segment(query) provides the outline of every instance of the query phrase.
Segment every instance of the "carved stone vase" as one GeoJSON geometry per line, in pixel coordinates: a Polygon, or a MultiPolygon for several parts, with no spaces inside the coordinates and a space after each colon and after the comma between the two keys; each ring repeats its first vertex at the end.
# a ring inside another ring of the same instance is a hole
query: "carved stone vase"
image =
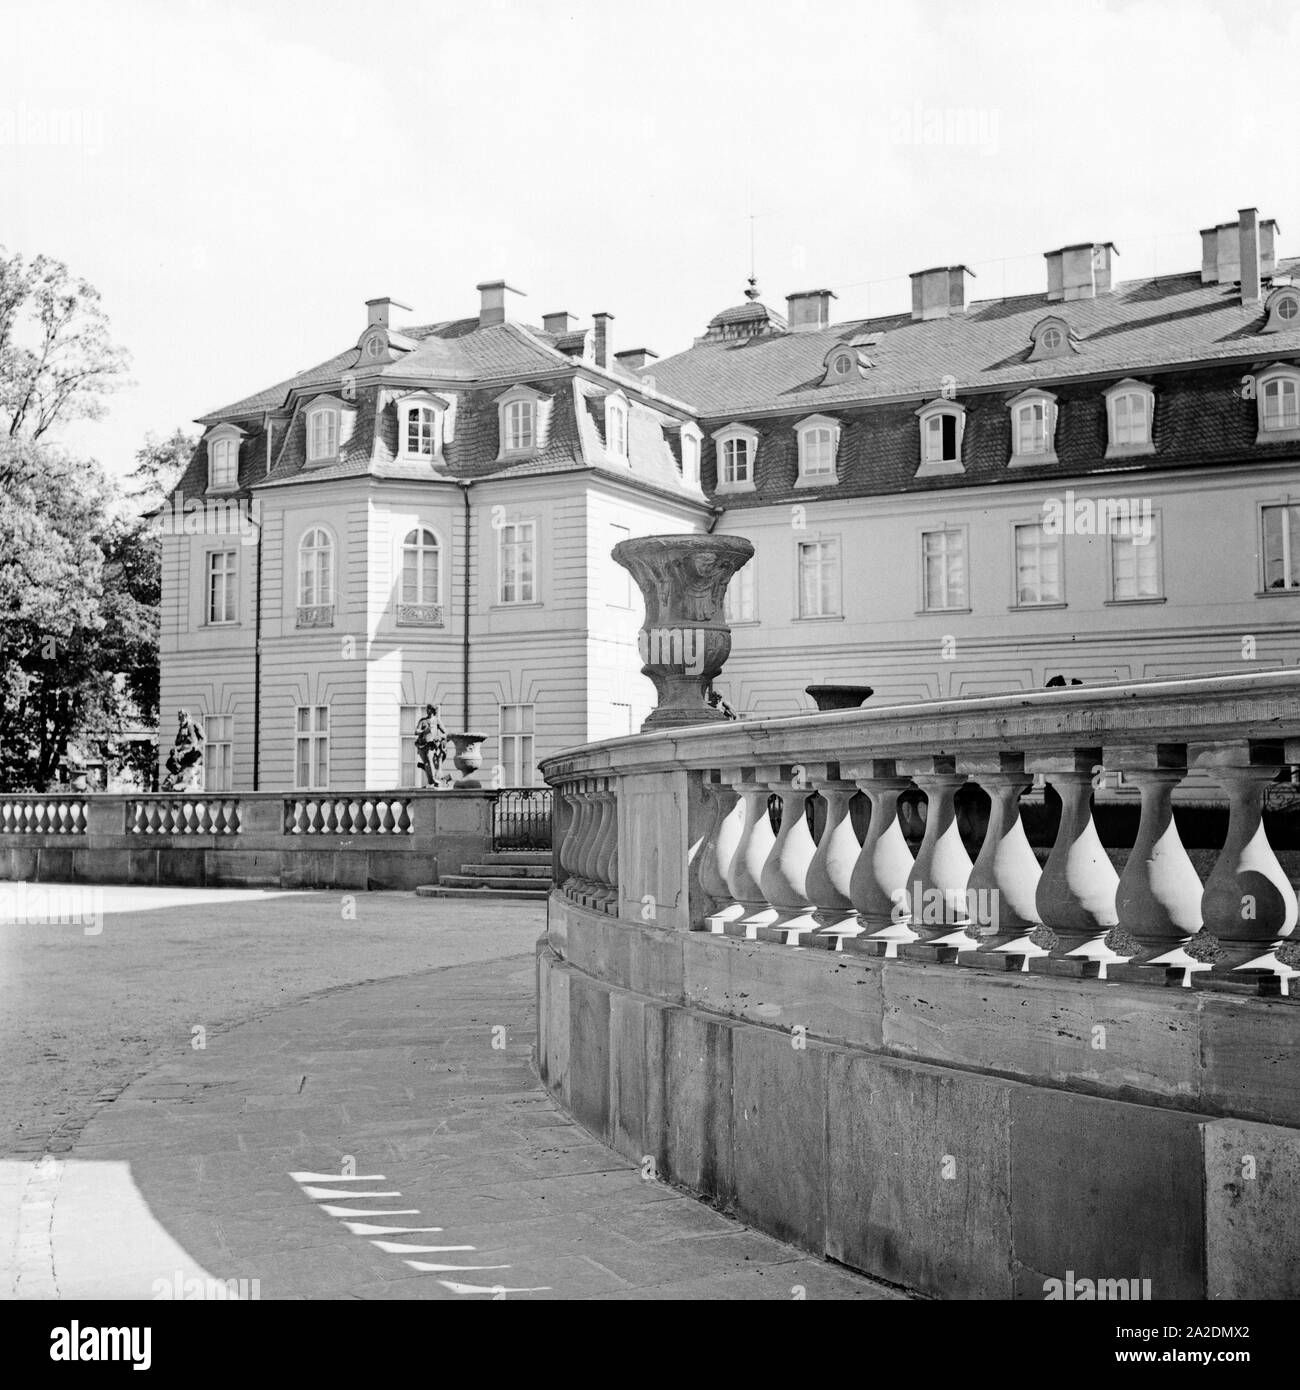
{"type": "Polygon", "coordinates": [[[811,685],[805,688],[806,693],[813,699],[819,712],[856,708],[861,707],[873,693],[873,688],[866,685],[840,684],[827,684],[823,685],[811,685]]]}
{"type": "Polygon", "coordinates": [[[473,776],[482,765],[482,746],[487,736],[479,733],[449,733],[448,737],[453,743],[453,764],[461,776],[453,783],[453,789],[479,789],[482,784],[473,776]]]}
{"type": "Polygon", "coordinates": [[[643,731],[724,720],[724,712],[709,705],[705,697],[731,650],[731,633],[723,614],[724,595],[731,578],[754,554],[753,544],[743,537],[685,534],[635,538],[620,542],[612,551],[613,558],[630,572],[644,596],[646,617],[638,638],[644,673],[654,684],[660,701],[642,726],[643,731]]]}

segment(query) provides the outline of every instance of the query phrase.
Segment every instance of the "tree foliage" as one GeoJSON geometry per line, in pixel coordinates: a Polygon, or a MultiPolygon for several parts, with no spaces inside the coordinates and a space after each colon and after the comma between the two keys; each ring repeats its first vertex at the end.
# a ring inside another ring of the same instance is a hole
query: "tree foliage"
{"type": "Polygon", "coordinates": [[[57,423],[103,415],[103,397],[121,384],[127,361],[125,352],[110,341],[108,320],[101,306],[98,291],[86,281],[72,275],[64,263],[39,254],[29,262],[0,248],[0,421],[10,436],[37,440],[57,423]]]}

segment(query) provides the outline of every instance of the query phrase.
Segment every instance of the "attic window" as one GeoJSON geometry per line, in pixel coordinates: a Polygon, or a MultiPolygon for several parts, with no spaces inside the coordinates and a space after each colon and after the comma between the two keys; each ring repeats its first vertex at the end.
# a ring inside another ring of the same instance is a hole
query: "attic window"
{"type": "Polygon", "coordinates": [[[1257,444],[1300,440],[1300,369],[1284,364],[1277,364],[1259,375],[1257,386],[1259,429],[1256,440],[1257,444]]]}
{"type": "Polygon", "coordinates": [[[1154,452],[1152,429],[1155,405],[1153,388],[1146,383],[1132,379],[1126,379],[1117,383],[1105,392],[1108,417],[1108,445],[1104,457],[1111,458],[1150,454],[1154,452]]]}
{"type": "Polygon", "coordinates": [[[835,355],[832,361],[832,371],[837,376],[847,376],[852,371],[853,363],[852,359],[847,352],[842,352],[835,355]]]}
{"type": "Polygon", "coordinates": [[[445,398],[428,392],[413,392],[397,400],[398,436],[398,455],[401,459],[428,461],[436,459],[442,452],[448,403],[445,398]]]}
{"type": "Polygon", "coordinates": [[[1300,290],[1292,286],[1280,286],[1271,293],[1265,303],[1266,319],[1263,332],[1289,331],[1300,327],[1300,290]]]}
{"type": "Polygon", "coordinates": [[[335,459],[339,452],[342,402],[335,397],[322,397],[308,406],[305,413],[307,449],[307,462],[312,463],[335,459]]]}
{"type": "Polygon", "coordinates": [[[1009,462],[1011,467],[1058,462],[1055,450],[1056,403],[1054,395],[1040,390],[1027,390],[1008,402],[1012,413],[1012,454],[1009,462]]]}
{"type": "Polygon", "coordinates": [[[799,473],[796,486],[833,484],[837,481],[836,464],[841,427],[838,421],[824,415],[813,415],[796,426],[799,457],[799,473]]]}
{"type": "Polygon", "coordinates": [[[681,437],[680,472],[684,482],[696,487],[699,482],[699,477],[701,446],[701,435],[697,427],[689,423],[682,426],[681,437]]]}
{"type": "Polygon", "coordinates": [[[233,424],[225,423],[214,427],[205,438],[208,458],[208,488],[214,490],[234,489],[238,484],[238,466],[240,443],[243,432],[233,424]]]}
{"type": "Polygon", "coordinates": [[[1035,325],[1030,334],[1032,344],[1029,356],[1030,361],[1046,360],[1067,355],[1075,350],[1073,336],[1068,324],[1061,318],[1051,315],[1035,325]]]}
{"type": "Polygon", "coordinates": [[[605,402],[605,429],[606,451],[610,456],[625,461],[628,457],[628,409],[627,398],[620,392],[610,393],[605,402]]]}
{"type": "Polygon", "coordinates": [[[853,344],[835,343],[823,358],[824,370],[823,385],[839,385],[847,383],[855,374],[860,375],[863,369],[871,366],[870,360],[862,350],[853,344]]]}
{"type": "Polygon", "coordinates": [[[717,490],[722,491],[752,491],[755,487],[755,463],[759,437],[758,432],[750,427],[733,423],[714,433],[717,457],[717,490]]]}
{"type": "Polygon", "coordinates": [[[916,476],[922,477],[963,472],[961,460],[965,407],[948,399],[939,399],[919,408],[916,412],[920,422],[921,460],[916,476]]]}
{"type": "Polygon", "coordinates": [[[545,447],[550,399],[530,387],[517,384],[496,399],[499,415],[500,459],[530,454],[545,447]]]}

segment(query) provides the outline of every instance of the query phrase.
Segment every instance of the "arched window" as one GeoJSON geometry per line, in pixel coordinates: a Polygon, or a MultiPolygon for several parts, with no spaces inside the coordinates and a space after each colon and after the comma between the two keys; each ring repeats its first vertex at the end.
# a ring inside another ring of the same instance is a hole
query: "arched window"
{"type": "Polygon", "coordinates": [[[423,605],[440,603],[440,548],[434,532],[428,528],[418,527],[408,533],[403,541],[401,603],[423,605]]]}
{"type": "Polygon", "coordinates": [[[307,417],[308,447],[308,461],[313,462],[334,458],[338,452],[339,415],[337,410],[328,406],[323,406],[310,411],[307,417]]]}
{"type": "Polygon", "coordinates": [[[625,397],[618,393],[607,398],[605,407],[606,445],[607,453],[616,458],[625,460],[628,456],[628,410],[625,397]]]}
{"type": "Polygon", "coordinates": [[[796,425],[799,459],[799,474],[796,485],[832,483],[836,481],[836,463],[840,431],[840,423],[829,416],[815,415],[796,425]]]}
{"type": "Polygon", "coordinates": [[[1009,402],[1012,413],[1012,448],[1011,465],[1049,463],[1058,461],[1054,445],[1056,418],[1056,399],[1049,393],[1034,388],[1018,395],[1009,402]]]}
{"type": "Polygon", "coordinates": [[[298,588],[299,626],[329,625],[332,620],[332,608],[334,601],[333,566],[333,544],[329,533],[322,528],[316,527],[308,530],[302,538],[299,548],[299,579],[298,588]]]}
{"type": "Polygon", "coordinates": [[[923,477],[935,474],[958,473],[963,471],[962,459],[965,407],[957,402],[944,397],[930,402],[916,410],[920,425],[921,458],[916,477],[923,477]]]}
{"type": "Polygon", "coordinates": [[[717,489],[722,490],[754,490],[756,453],[759,440],[758,432],[750,427],[734,423],[714,432],[717,463],[717,489]]]}
{"type": "Polygon", "coordinates": [[[1154,390],[1148,384],[1131,378],[1117,383],[1105,392],[1108,416],[1108,444],[1105,457],[1110,458],[1153,453],[1154,390]]]}

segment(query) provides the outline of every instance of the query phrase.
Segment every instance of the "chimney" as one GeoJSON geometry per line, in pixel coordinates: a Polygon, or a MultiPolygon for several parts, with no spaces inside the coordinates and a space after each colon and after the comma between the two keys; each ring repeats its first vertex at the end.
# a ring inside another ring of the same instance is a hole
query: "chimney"
{"type": "Polygon", "coordinates": [[[562,335],[571,332],[571,321],[574,316],[567,311],[560,311],[543,315],[543,330],[549,334],[562,335]]]}
{"type": "Polygon", "coordinates": [[[1045,254],[1048,276],[1048,301],[1064,301],[1091,298],[1110,290],[1112,277],[1111,266],[1112,256],[1118,254],[1114,243],[1077,243],[1045,254]]]}
{"type": "Polygon", "coordinates": [[[964,294],[965,276],[975,274],[963,265],[947,267],[938,267],[911,274],[912,290],[912,319],[917,320],[938,319],[965,312],[964,294]]]}
{"type": "Polygon", "coordinates": [[[391,327],[390,318],[392,308],[408,312],[412,312],[410,306],[386,297],[368,300],[366,305],[368,313],[367,326],[379,325],[386,330],[391,327]]]}
{"type": "Polygon", "coordinates": [[[787,327],[790,332],[802,332],[819,331],[829,325],[830,299],[838,296],[828,289],[818,289],[787,295],[787,327]]]}
{"type": "Polygon", "coordinates": [[[638,371],[647,367],[652,359],[657,359],[660,355],[646,347],[626,350],[614,354],[614,358],[618,365],[630,371],[638,371]]]}
{"type": "Polygon", "coordinates": [[[611,360],[612,336],[609,326],[615,316],[606,312],[593,313],[594,335],[593,356],[596,365],[603,368],[608,366],[611,360]]]}
{"type": "Polygon", "coordinates": [[[510,286],[503,280],[484,282],[476,286],[481,295],[479,319],[480,328],[504,323],[507,319],[505,294],[509,293],[523,296],[522,292],[510,286]]]}
{"type": "Polygon", "coordinates": [[[1253,220],[1257,228],[1259,257],[1258,271],[1261,282],[1272,277],[1275,271],[1275,253],[1274,242],[1277,225],[1274,219],[1259,221],[1256,209],[1245,209],[1236,221],[1201,230],[1202,246],[1201,280],[1203,284],[1234,284],[1242,280],[1242,254],[1243,236],[1250,237],[1246,225],[1248,219],[1253,220]]]}
{"type": "Polygon", "coordinates": [[[1260,239],[1258,211],[1255,207],[1239,210],[1238,229],[1241,300],[1243,304],[1258,304],[1261,298],[1261,278],[1260,239]]]}

